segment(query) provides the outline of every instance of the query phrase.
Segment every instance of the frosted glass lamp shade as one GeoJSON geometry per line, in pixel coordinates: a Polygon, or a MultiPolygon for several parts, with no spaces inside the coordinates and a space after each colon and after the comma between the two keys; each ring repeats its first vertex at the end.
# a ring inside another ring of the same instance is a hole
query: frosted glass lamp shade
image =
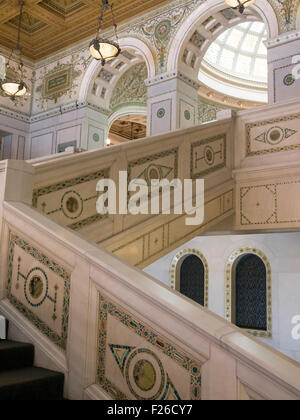
{"type": "Polygon", "coordinates": [[[104,65],[109,61],[115,58],[119,55],[121,51],[119,45],[115,43],[112,41],[100,38],[99,39],[95,38],[90,44],[90,52],[93,58],[102,62],[102,65],[104,65]]]}
{"type": "Polygon", "coordinates": [[[20,97],[24,96],[27,92],[27,88],[24,82],[6,81],[5,81],[1,83],[1,87],[4,93],[8,96],[13,98],[16,97],[20,97]]]}
{"type": "Polygon", "coordinates": [[[241,13],[243,13],[244,9],[255,3],[256,0],[225,0],[225,2],[229,7],[234,8],[238,8],[241,13]]]}

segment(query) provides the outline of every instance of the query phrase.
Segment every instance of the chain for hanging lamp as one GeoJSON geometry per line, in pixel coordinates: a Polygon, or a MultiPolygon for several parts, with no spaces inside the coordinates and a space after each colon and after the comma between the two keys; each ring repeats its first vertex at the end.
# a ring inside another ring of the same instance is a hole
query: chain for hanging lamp
{"type": "Polygon", "coordinates": [[[96,38],[91,41],[90,46],[90,52],[93,58],[100,61],[103,66],[109,61],[115,58],[120,54],[121,50],[118,42],[117,25],[115,21],[115,18],[113,10],[113,4],[109,5],[109,0],[102,0],[101,10],[99,20],[97,33],[96,38]],[[105,10],[110,10],[112,18],[115,34],[116,42],[106,39],[100,36],[100,32],[101,32],[104,15],[105,10]]]}
{"type": "Polygon", "coordinates": [[[0,81],[0,86],[5,96],[9,97],[14,101],[18,97],[23,97],[27,93],[28,89],[23,79],[24,64],[22,60],[22,50],[20,41],[21,39],[21,28],[23,13],[24,1],[19,1],[20,7],[20,11],[18,27],[18,32],[17,43],[16,48],[12,51],[8,61],[6,65],[6,72],[4,80],[0,81]],[[12,56],[14,52],[19,56],[18,62],[19,60],[18,69],[16,73],[11,67],[10,63],[12,56]]]}

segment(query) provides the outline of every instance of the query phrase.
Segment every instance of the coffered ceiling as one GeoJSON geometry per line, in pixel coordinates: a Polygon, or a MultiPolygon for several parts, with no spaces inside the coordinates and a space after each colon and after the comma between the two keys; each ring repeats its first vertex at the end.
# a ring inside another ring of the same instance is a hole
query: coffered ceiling
{"type": "MultiPolygon", "coordinates": [[[[98,16],[99,16],[101,0],[25,0],[21,39],[24,55],[30,59],[37,60],[45,57],[59,50],[83,39],[92,36],[96,33],[98,16]]],[[[8,48],[13,48],[16,44],[19,10],[19,0],[0,0],[0,44],[8,48]]],[[[116,16],[117,24],[147,11],[167,2],[166,0],[114,0],[114,11],[116,16]]],[[[103,29],[109,28],[112,25],[110,13],[106,13],[103,29]]]]}
{"type": "Polygon", "coordinates": [[[112,145],[120,142],[125,141],[140,139],[146,137],[146,131],[147,119],[146,115],[128,115],[120,118],[113,123],[110,130],[109,136],[112,141],[112,145]],[[114,135],[118,135],[118,141],[114,141],[114,135]]]}

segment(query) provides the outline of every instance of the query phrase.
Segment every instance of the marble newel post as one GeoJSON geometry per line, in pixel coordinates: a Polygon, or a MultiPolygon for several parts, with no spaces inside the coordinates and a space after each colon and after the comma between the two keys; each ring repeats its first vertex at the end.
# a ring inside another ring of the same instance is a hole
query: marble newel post
{"type": "Polygon", "coordinates": [[[152,136],[180,129],[188,128],[198,124],[198,94],[199,84],[186,76],[180,72],[173,72],[156,76],[155,78],[146,80],[146,85],[148,89],[147,113],[148,117],[147,135],[152,136]]]}
{"type": "Polygon", "coordinates": [[[269,103],[272,104],[295,99],[300,97],[300,34],[298,30],[293,32],[285,33],[270,40],[265,43],[268,49],[268,65],[269,87],[269,103]]]}

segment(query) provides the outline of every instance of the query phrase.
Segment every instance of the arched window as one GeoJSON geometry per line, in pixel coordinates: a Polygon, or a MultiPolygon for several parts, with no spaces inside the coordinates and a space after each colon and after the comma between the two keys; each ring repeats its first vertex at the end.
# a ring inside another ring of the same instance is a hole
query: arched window
{"type": "Polygon", "coordinates": [[[207,307],[208,305],[208,268],[206,260],[202,253],[195,249],[186,249],[179,252],[174,258],[171,265],[170,274],[170,286],[189,298],[201,305],[207,307]]]}
{"type": "Polygon", "coordinates": [[[228,262],[226,270],[226,318],[239,327],[246,329],[255,335],[262,337],[271,337],[272,333],[271,294],[271,272],[270,265],[265,255],[260,251],[253,248],[246,248],[233,252],[228,262]]]}

